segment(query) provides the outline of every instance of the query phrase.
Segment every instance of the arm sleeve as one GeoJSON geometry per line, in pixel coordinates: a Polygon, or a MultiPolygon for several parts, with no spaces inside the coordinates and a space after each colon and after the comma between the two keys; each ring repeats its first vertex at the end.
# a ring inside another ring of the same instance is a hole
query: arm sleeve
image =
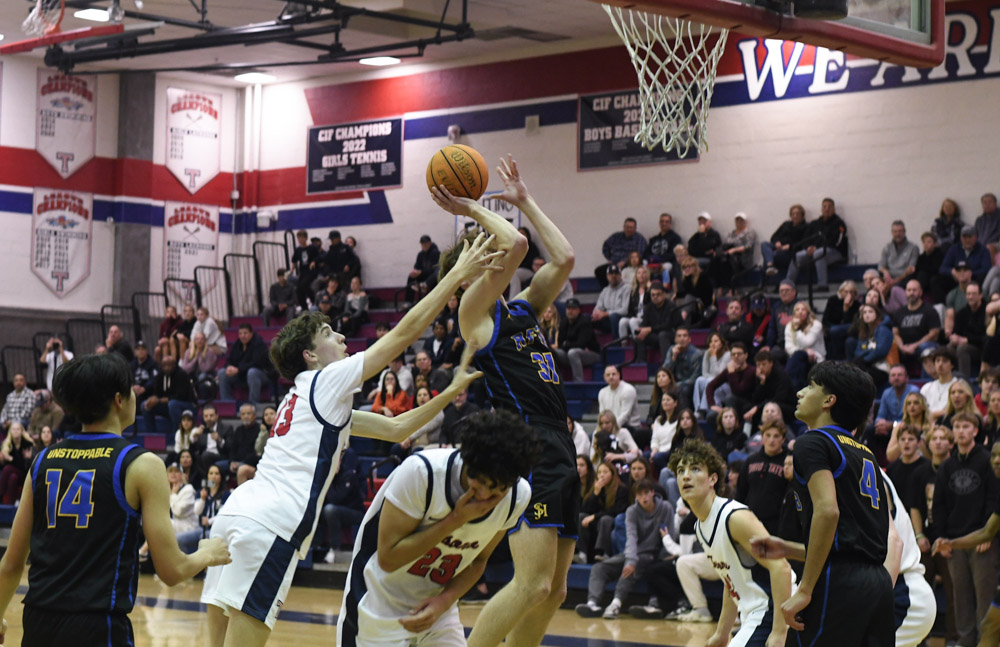
{"type": "Polygon", "coordinates": [[[636,505],[632,505],[625,511],[626,544],[624,552],[626,565],[630,565],[635,566],[638,561],[638,530],[636,517],[637,515],[636,505]]]}

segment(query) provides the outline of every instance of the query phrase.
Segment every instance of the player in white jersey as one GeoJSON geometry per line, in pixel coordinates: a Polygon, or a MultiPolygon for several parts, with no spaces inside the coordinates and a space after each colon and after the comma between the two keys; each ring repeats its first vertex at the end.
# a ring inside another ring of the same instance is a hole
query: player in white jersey
{"type": "Polygon", "coordinates": [[[398,442],[429,421],[477,376],[466,372],[471,352],[465,357],[451,385],[430,403],[393,418],[365,412],[352,412],[353,394],[359,390],[364,380],[377,374],[419,337],[463,282],[477,279],[485,270],[499,271],[491,264],[498,254],[488,251],[492,240],[482,236],[463,249],[460,275],[441,282],[390,331],[365,352],[348,357],[344,337],[331,329],[327,316],[312,312],[288,323],[271,344],[271,357],[280,374],[295,383],[282,402],[256,475],[234,491],[216,517],[211,534],[227,538],[233,558],[232,565],[208,569],[201,600],[208,605],[209,639],[213,647],[231,646],[252,647],[265,644],[290,584],[298,559],[307,555],[318,520],[318,509],[339,466],[340,456],[351,434],[398,442]]]}
{"type": "Polygon", "coordinates": [[[715,634],[706,643],[706,647],[784,647],[788,629],[782,613],[774,611],[790,597],[793,580],[791,568],[785,559],[756,559],[750,552],[750,538],[768,534],[765,527],[745,505],[717,495],[725,482],[726,464],[711,445],[700,439],[689,439],[671,454],[669,467],[677,475],[681,496],[696,517],[696,534],[707,556],[726,586],[722,610],[715,634]],[[740,630],[729,640],[738,611],[741,622],[740,630]]]}
{"type": "Polygon", "coordinates": [[[411,455],[387,478],[366,514],[357,537],[338,622],[337,644],[342,647],[431,645],[449,647],[464,647],[466,642],[456,603],[481,577],[489,557],[509,529],[515,526],[530,500],[531,490],[526,480],[540,447],[533,429],[511,411],[480,412],[462,421],[461,449],[431,449],[411,455]]]}
{"type": "Polygon", "coordinates": [[[935,621],[937,609],[937,603],[933,591],[925,578],[925,570],[920,560],[921,554],[907,509],[903,504],[891,480],[883,469],[883,477],[890,495],[894,525],[902,543],[899,571],[894,587],[894,612],[896,620],[895,647],[915,647],[927,637],[935,621]]]}

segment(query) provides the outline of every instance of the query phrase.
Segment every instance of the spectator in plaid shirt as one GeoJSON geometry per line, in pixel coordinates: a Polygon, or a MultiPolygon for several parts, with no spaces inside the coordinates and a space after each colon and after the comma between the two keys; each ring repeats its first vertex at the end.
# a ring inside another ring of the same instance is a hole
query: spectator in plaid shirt
{"type": "Polygon", "coordinates": [[[35,404],[35,396],[33,391],[27,388],[26,377],[22,374],[16,374],[13,379],[14,391],[8,395],[0,415],[0,423],[5,431],[9,429],[11,423],[16,421],[21,422],[26,428],[35,404]]]}

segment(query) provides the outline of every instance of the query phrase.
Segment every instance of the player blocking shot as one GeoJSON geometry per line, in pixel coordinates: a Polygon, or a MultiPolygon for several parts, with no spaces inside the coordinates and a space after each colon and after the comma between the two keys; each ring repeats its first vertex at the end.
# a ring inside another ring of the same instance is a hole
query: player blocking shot
{"type": "Polygon", "coordinates": [[[765,527],[746,505],[719,495],[725,482],[726,464],[711,445],[701,439],[689,439],[671,454],[669,467],[677,476],[681,496],[696,517],[695,532],[698,540],[726,588],[721,615],[715,632],[706,643],[706,647],[782,647],[786,644],[787,626],[779,607],[788,600],[795,577],[785,558],[755,558],[751,553],[751,539],[767,534],[765,527]],[[741,623],[738,632],[730,638],[738,613],[741,623]]]}
{"type": "Polygon", "coordinates": [[[211,566],[229,563],[229,552],[223,539],[202,539],[196,552],[187,556],[179,549],[170,518],[170,496],[165,465],[159,457],[122,438],[122,430],[134,423],[136,405],[131,368],[118,353],[77,357],[59,367],[54,377],[53,397],[64,410],[82,423],[82,430],[41,451],[34,460],[24,486],[6,551],[0,564],[0,608],[5,613],[18,586],[29,554],[28,590],[24,600],[22,645],[50,647],[68,645],[134,645],[134,636],[128,616],[133,607],[138,580],[139,529],[141,524],[159,578],[169,586],[180,582],[211,566]]]}
{"type": "Polygon", "coordinates": [[[515,526],[528,504],[532,492],[526,480],[539,449],[533,430],[512,412],[479,412],[462,421],[460,449],[430,449],[412,455],[393,471],[378,492],[361,525],[356,541],[338,622],[337,644],[343,647],[367,646],[404,647],[416,645],[462,647],[466,645],[464,630],[458,615],[457,602],[481,577],[489,557],[511,527],[515,526]]]}
{"type": "MultiPolygon", "coordinates": [[[[566,578],[575,548],[580,503],[579,478],[576,468],[575,448],[566,426],[566,404],[556,364],[538,324],[538,315],[553,303],[568,278],[575,261],[572,246],[531,197],[511,155],[497,168],[505,189],[498,197],[520,209],[549,253],[551,260],[540,268],[527,288],[507,302],[502,296],[527,251],[527,240],[508,221],[472,200],[451,195],[443,186],[432,189],[435,202],[447,212],[471,218],[493,236],[505,271],[483,275],[466,289],[459,307],[459,325],[466,342],[479,348],[474,361],[482,373],[493,407],[513,412],[533,427],[543,448],[531,475],[532,500],[509,539],[515,570],[513,580],[492,598],[484,608],[467,642],[474,647],[489,647],[504,642],[524,647],[540,644],[550,620],[566,596],[566,578]]],[[[448,279],[452,253],[442,255],[441,276],[448,279]]]]}
{"type": "Polygon", "coordinates": [[[212,527],[212,537],[226,537],[233,557],[232,564],[208,570],[200,600],[208,605],[209,641],[212,646],[257,646],[265,644],[289,589],[298,560],[307,556],[318,521],[318,514],[351,433],[397,443],[428,422],[480,374],[467,372],[473,351],[466,353],[449,386],[427,404],[392,418],[366,412],[352,412],[353,395],[366,379],[379,373],[421,335],[463,282],[475,280],[485,272],[499,272],[503,268],[492,264],[500,255],[489,251],[492,240],[484,235],[464,244],[458,259],[456,275],[441,282],[390,331],[366,351],[348,356],[344,337],[332,330],[328,318],[321,313],[307,313],[288,323],[271,343],[271,358],[281,375],[295,382],[281,403],[255,478],[236,488],[220,510],[212,527]]]}
{"type": "Polygon", "coordinates": [[[852,432],[866,421],[875,395],[874,383],[868,374],[853,365],[840,362],[822,362],[810,370],[808,386],[799,391],[795,416],[811,429],[797,439],[793,459],[792,493],[805,545],[763,535],[752,540],[755,557],[788,557],[806,562],[797,589],[781,608],[789,627],[792,644],[838,647],[845,645],[889,647],[895,644],[893,587],[900,565],[901,542],[890,516],[890,505],[883,475],[871,450],[853,439],[852,432]]]}

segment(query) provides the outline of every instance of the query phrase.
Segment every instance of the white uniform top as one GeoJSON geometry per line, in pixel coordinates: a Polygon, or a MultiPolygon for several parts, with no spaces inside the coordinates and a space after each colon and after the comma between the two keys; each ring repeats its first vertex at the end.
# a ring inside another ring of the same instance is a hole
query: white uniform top
{"type": "Polygon", "coordinates": [[[883,478],[889,489],[893,500],[894,515],[893,520],[902,543],[901,563],[899,571],[900,575],[907,573],[914,573],[924,576],[925,569],[921,562],[921,554],[907,509],[902,502],[891,480],[883,469],[883,478]]]}
{"type": "MultiPolygon", "coordinates": [[[[399,624],[398,619],[406,616],[424,600],[440,593],[452,578],[471,564],[477,556],[494,538],[498,532],[513,528],[531,499],[531,488],[524,479],[520,479],[487,516],[467,523],[451,535],[446,537],[422,557],[390,573],[385,572],[378,563],[377,550],[378,527],[381,510],[386,499],[408,516],[421,519],[416,532],[445,518],[464,492],[461,485],[462,462],[459,449],[430,449],[412,455],[393,471],[379,490],[364,518],[357,536],[338,622],[337,645],[354,645],[356,639],[386,642],[408,640],[414,636],[399,624]]],[[[431,630],[457,621],[457,608],[453,607],[439,618],[431,630]]]]}
{"type": "Polygon", "coordinates": [[[264,453],[258,465],[255,477],[234,490],[218,514],[252,518],[295,547],[300,558],[306,557],[318,520],[317,512],[338,469],[342,452],[349,442],[353,396],[362,386],[364,357],[362,352],[331,364],[320,370],[303,371],[296,376],[295,383],[282,401],[264,453]]]}
{"type": "Polygon", "coordinates": [[[727,591],[732,597],[742,617],[754,612],[767,609],[771,601],[770,573],[734,540],[729,531],[729,518],[734,511],[748,509],[746,505],[733,500],[717,496],[705,522],[696,521],[695,525],[696,535],[711,563],[725,584],[727,591]]]}

